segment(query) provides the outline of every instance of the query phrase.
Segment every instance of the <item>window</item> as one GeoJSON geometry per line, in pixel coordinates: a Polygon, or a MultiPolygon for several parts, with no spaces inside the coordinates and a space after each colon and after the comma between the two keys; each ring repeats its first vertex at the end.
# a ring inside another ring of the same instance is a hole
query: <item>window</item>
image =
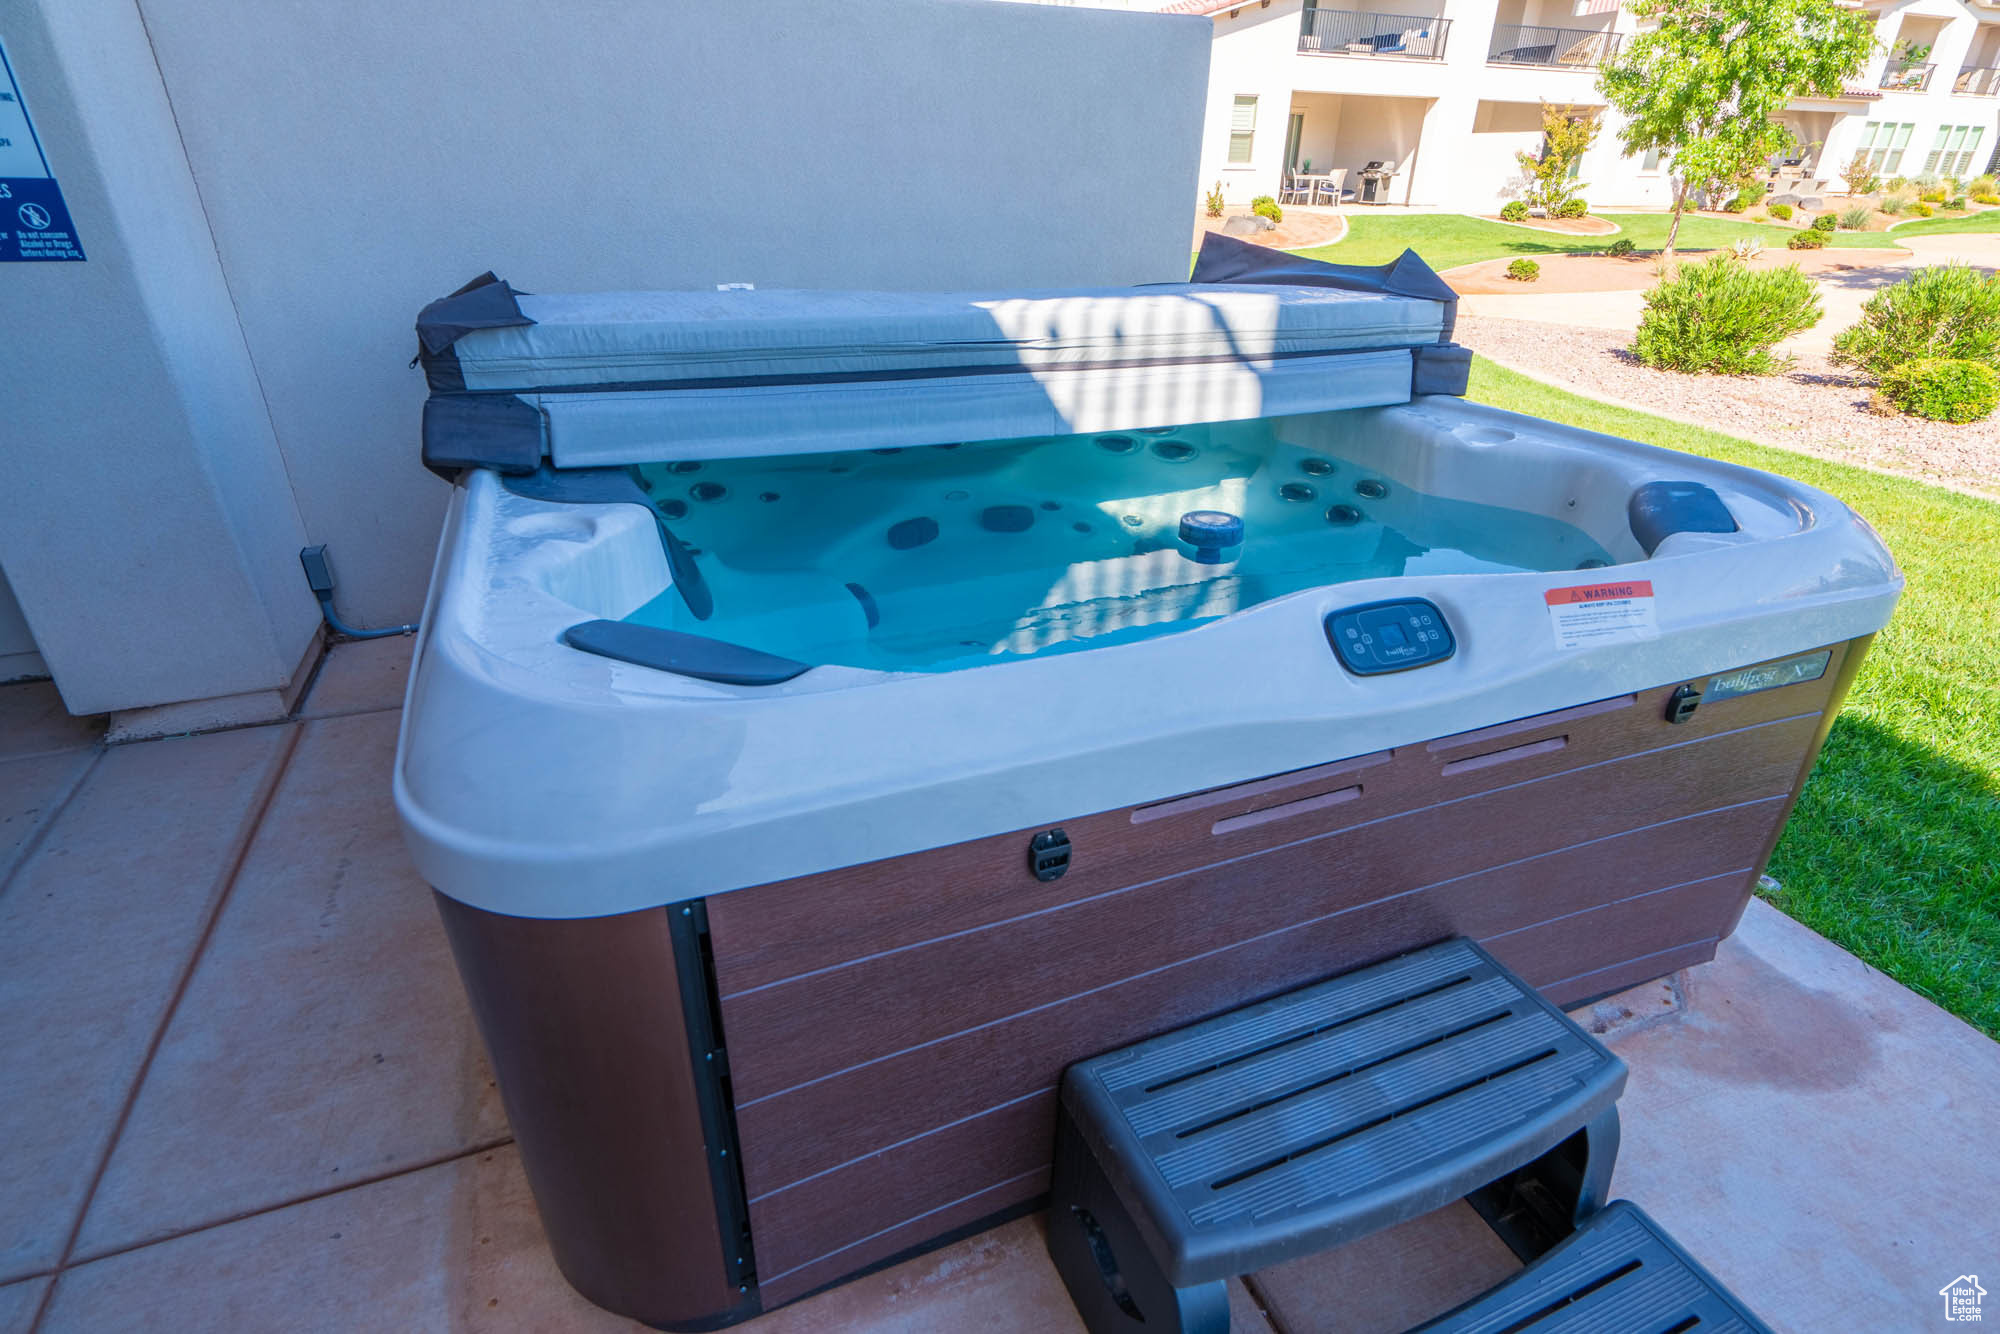
{"type": "Polygon", "coordinates": [[[1869,122],[1864,125],[1856,150],[1867,155],[1870,167],[1876,171],[1893,174],[1900,170],[1905,149],[1914,130],[1914,123],[1869,122]]]}
{"type": "Polygon", "coordinates": [[[1249,164],[1252,159],[1252,145],[1255,127],[1258,97],[1252,95],[1238,95],[1234,97],[1227,160],[1228,164],[1249,164]]]}
{"type": "Polygon", "coordinates": [[[1935,143],[1926,160],[1924,171],[1962,178],[1970,171],[1984,127],[1975,125],[1939,126],[1935,143]]]}
{"type": "Polygon", "coordinates": [[[1642,173],[1653,173],[1659,170],[1661,158],[1661,151],[1657,148],[1651,148],[1645,152],[1640,169],[1642,173]]]}

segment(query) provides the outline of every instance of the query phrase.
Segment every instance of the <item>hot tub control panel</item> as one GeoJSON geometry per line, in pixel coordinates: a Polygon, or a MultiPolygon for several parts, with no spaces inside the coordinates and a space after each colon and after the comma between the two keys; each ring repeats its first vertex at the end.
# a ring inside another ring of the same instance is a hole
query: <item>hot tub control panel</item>
{"type": "Polygon", "coordinates": [[[1455,640],[1442,612],[1432,603],[1418,598],[1364,604],[1332,613],[1324,620],[1325,631],[1339,661],[1350,672],[1363,676],[1390,673],[1428,665],[1448,659],[1455,653],[1455,640]]]}

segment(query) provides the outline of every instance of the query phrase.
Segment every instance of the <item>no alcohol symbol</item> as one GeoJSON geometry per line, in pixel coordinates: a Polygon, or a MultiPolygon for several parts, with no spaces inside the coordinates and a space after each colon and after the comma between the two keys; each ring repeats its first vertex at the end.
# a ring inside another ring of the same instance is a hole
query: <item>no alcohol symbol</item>
{"type": "Polygon", "coordinates": [[[30,230],[37,231],[47,230],[52,220],[50,213],[38,204],[32,203],[24,203],[17,210],[17,215],[24,226],[30,230]]]}

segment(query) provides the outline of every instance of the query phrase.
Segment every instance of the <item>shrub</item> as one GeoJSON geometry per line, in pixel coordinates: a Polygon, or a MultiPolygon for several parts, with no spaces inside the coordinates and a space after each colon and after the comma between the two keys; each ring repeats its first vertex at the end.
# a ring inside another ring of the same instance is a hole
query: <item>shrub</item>
{"type": "Polygon", "coordinates": [[[1588,212],[1588,206],[1585,200],[1578,198],[1562,202],[1550,210],[1550,216],[1561,219],[1572,219],[1585,217],[1588,212]]]}
{"type": "Polygon", "coordinates": [[[1529,212],[1528,206],[1524,201],[1518,200],[1511,200],[1501,208],[1499,215],[1504,221],[1517,222],[1527,219],[1529,212]]]}
{"type": "Polygon", "coordinates": [[[1920,192],[1918,197],[1921,202],[1936,204],[1944,203],[1947,198],[1947,192],[1941,188],[1930,188],[1920,192]]]}
{"type": "Polygon", "coordinates": [[[1282,210],[1273,196],[1261,195],[1253,199],[1251,206],[1252,213],[1261,216],[1268,217],[1274,224],[1282,221],[1282,210]]]}
{"type": "Polygon", "coordinates": [[[1923,172],[1910,179],[1910,183],[1920,191],[1932,190],[1938,188],[1941,183],[1941,178],[1933,172],[1923,172]]]}
{"type": "Polygon", "coordinates": [[[1935,211],[1932,205],[1926,202],[1919,202],[1911,206],[1911,210],[1917,217],[1932,217],[1935,211]]]}
{"type": "Polygon", "coordinates": [[[1619,237],[1608,245],[1606,253],[1613,256],[1622,256],[1631,254],[1634,249],[1634,244],[1629,237],[1619,237]]]}
{"type": "Polygon", "coordinates": [[[1965,187],[1966,193],[1976,196],[1983,194],[1993,194],[2000,190],[2000,180],[1991,174],[1983,174],[1968,181],[1965,187]]]}
{"type": "Polygon", "coordinates": [[[1983,193],[1971,195],[1972,202],[1987,206],[2000,205],[2000,194],[1983,193]]]}
{"type": "Polygon", "coordinates": [[[1857,195],[1871,193],[1878,187],[1879,177],[1871,165],[1868,152],[1862,151],[1856,153],[1842,174],[1848,182],[1850,193],[1857,195]]]}
{"type": "Polygon", "coordinates": [[[1948,210],[1963,211],[1967,208],[1967,197],[1961,194],[1953,197],[1946,201],[1945,206],[1948,210]]]}
{"type": "Polygon", "coordinates": [[[1825,232],[1814,228],[1794,232],[1787,240],[1787,248],[1794,250],[1815,250],[1825,247],[1825,232]]]}
{"type": "Polygon", "coordinates": [[[1890,195],[1884,197],[1878,204],[1878,210],[1889,216],[1900,216],[1909,210],[1909,200],[1899,195],[1890,195]]]}
{"type": "Polygon", "coordinates": [[[1889,179],[1886,183],[1886,188],[1891,191],[1899,192],[1906,189],[1911,184],[1907,177],[1898,175],[1889,179]]]}
{"type": "Polygon", "coordinates": [[[1774,203],[1769,206],[1769,212],[1772,217],[1782,221],[1788,221],[1792,218],[1794,210],[1792,205],[1781,203],[1774,203]]]}
{"type": "Polygon", "coordinates": [[[1836,216],[1829,212],[1820,214],[1815,217],[1811,225],[1814,230],[1824,233],[1830,233],[1836,229],[1837,221],[1836,216]]]}
{"type": "Polygon", "coordinates": [[[1206,192],[1205,199],[1206,214],[1210,217],[1222,217],[1225,209],[1225,202],[1223,188],[1219,180],[1210,191],[1206,192]]]}
{"type": "Polygon", "coordinates": [[[1963,264],[1921,267],[1900,282],[1879,290],[1863,305],[1861,320],[1841,333],[1835,341],[1832,358],[1836,363],[1856,366],[1879,377],[1904,363],[1929,358],[1968,360],[2000,368],[2000,279],[1963,264]]]}
{"type": "Polygon", "coordinates": [[[1688,265],[1649,291],[1632,351],[1648,366],[1686,372],[1710,371],[1728,374],[1768,374],[1783,369],[1791,360],[1771,354],[1776,343],[1817,323],[1822,313],[1816,287],[1795,265],[1761,270],[1734,263],[1728,255],[1716,255],[1698,264],[1688,265]]]}
{"type": "Polygon", "coordinates": [[[1873,219],[1873,210],[1865,205],[1848,208],[1838,216],[1839,225],[1842,229],[1856,231],[1866,230],[1873,219]]]}
{"type": "Polygon", "coordinates": [[[1765,193],[1761,187],[1744,186],[1730,199],[1724,205],[1724,211],[1731,213],[1743,213],[1752,205],[1761,201],[1765,193]]]}
{"type": "Polygon", "coordinates": [[[1980,420],[1991,414],[2000,401],[2000,376],[1989,366],[1976,361],[1926,358],[1916,360],[1890,370],[1881,377],[1881,394],[1904,412],[1933,420],[1962,424],[1980,420]]]}
{"type": "Polygon", "coordinates": [[[1517,258],[1508,265],[1505,276],[1512,280],[1530,282],[1537,280],[1539,276],[1539,264],[1534,260],[1523,258],[1517,258]]]}

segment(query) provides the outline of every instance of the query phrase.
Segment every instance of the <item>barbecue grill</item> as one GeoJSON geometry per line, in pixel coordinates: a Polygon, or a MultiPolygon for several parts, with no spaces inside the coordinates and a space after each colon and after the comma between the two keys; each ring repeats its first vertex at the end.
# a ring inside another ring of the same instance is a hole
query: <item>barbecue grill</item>
{"type": "Polygon", "coordinates": [[[1367,163],[1358,175],[1361,183],[1360,203],[1386,203],[1390,183],[1396,175],[1395,169],[1379,159],[1367,163]]]}

